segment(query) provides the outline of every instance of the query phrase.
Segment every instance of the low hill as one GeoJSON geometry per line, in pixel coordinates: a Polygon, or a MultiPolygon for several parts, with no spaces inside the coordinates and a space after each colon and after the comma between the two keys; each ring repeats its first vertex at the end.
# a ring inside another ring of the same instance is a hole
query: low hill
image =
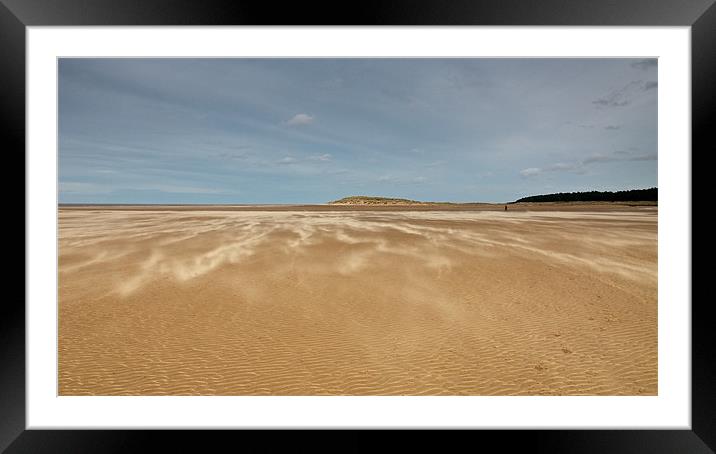
{"type": "Polygon", "coordinates": [[[610,192],[612,191],[599,191],[559,193],[532,196],[519,199],[511,203],[530,202],[619,202],[658,201],[658,190],[655,186],[654,188],[610,192]]]}
{"type": "Polygon", "coordinates": [[[431,204],[431,202],[424,202],[399,198],[376,197],[368,196],[351,196],[340,199],[328,203],[332,205],[422,205],[431,204]]]}

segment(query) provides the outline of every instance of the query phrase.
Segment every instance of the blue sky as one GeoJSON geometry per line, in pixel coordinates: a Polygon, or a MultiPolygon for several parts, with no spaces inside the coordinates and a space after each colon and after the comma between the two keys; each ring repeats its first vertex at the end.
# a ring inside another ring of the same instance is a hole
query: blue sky
{"type": "Polygon", "coordinates": [[[402,197],[427,201],[504,202],[531,195],[566,191],[635,189],[657,186],[657,60],[637,59],[59,59],[59,198],[61,203],[321,203],[351,195],[402,197]]]}

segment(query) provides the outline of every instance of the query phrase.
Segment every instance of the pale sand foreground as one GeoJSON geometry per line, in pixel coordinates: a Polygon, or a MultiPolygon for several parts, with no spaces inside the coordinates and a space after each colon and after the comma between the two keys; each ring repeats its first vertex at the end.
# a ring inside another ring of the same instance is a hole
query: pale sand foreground
{"type": "Polygon", "coordinates": [[[59,394],[64,395],[174,395],[197,394],[245,395],[657,395],[657,211],[654,206],[615,211],[566,212],[434,211],[274,211],[59,209],[59,394]]]}

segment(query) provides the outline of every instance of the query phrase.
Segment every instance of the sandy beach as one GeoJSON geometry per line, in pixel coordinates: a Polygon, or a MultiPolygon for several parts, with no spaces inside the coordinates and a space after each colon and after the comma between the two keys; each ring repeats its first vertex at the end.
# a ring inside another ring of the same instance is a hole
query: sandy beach
{"type": "Polygon", "coordinates": [[[454,208],[270,206],[266,207],[61,207],[59,211],[59,395],[657,395],[657,207],[599,204],[517,204],[504,211],[502,205],[454,208]]]}

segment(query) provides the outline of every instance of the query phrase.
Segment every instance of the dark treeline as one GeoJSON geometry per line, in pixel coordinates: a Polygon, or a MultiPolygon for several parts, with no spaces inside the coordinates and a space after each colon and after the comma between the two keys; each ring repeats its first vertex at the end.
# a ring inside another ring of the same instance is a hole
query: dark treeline
{"type": "Polygon", "coordinates": [[[593,201],[616,202],[639,201],[658,201],[658,190],[655,188],[620,191],[610,192],[612,191],[599,191],[560,193],[532,196],[522,198],[512,203],[525,202],[589,202],[593,201]]]}

